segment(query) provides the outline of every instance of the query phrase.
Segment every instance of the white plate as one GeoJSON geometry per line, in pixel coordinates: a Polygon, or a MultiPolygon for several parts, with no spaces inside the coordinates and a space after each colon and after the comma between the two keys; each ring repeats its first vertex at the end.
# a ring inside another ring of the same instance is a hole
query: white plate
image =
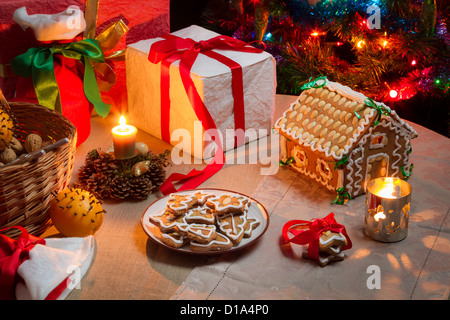
{"type": "Polygon", "coordinates": [[[189,190],[178,192],[176,194],[186,194],[201,191],[207,193],[211,193],[216,195],[220,195],[224,193],[231,193],[244,195],[250,199],[252,203],[248,211],[248,218],[255,218],[259,220],[260,224],[257,228],[253,230],[251,237],[247,238],[243,238],[241,242],[229,249],[216,251],[199,252],[191,250],[188,244],[180,248],[176,248],[169,246],[162,242],[161,237],[161,232],[158,226],[155,225],[149,221],[149,216],[156,216],[160,215],[167,205],[168,195],[155,201],[146,209],[141,218],[141,224],[146,234],[153,240],[159,244],[173,250],[195,254],[221,254],[238,250],[248,246],[258,240],[267,230],[269,223],[269,217],[267,211],[262,204],[252,198],[240,193],[222,189],[197,189],[193,190],[189,190]]]}

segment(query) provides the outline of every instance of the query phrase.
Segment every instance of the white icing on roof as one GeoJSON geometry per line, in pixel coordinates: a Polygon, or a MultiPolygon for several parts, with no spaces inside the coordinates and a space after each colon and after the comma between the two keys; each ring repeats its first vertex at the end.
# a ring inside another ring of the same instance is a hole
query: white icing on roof
{"type": "MultiPolygon", "coordinates": [[[[339,161],[355,146],[361,135],[375,119],[378,113],[376,109],[370,107],[365,104],[367,98],[364,94],[357,92],[346,86],[325,79],[316,81],[316,85],[322,85],[325,80],[323,87],[306,89],[298,98],[284,113],[282,117],[276,121],[274,127],[304,146],[309,147],[314,151],[319,151],[324,153],[326,157],[331,157],[339,161]]],[[[384,115],[380,117],[391,119],[410,132],[410,138],[414,138],[417,134],[412,127],[407,124],[392,110],[382,103],[373,102],[391,112],[388,116],[384,115]]]]}

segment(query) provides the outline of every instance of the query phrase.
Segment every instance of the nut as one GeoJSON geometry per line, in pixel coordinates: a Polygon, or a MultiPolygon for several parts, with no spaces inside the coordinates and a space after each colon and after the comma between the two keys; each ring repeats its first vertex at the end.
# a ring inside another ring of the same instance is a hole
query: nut
{"type": "Polygon", "coordinates": [[[14,137],[12,137],[9,148],[11,148],[16,154],[17,155],[21,154],[24,150],[24,149],[20,141],[14,137]]]}
{"type": "Polygon", "coordinates": [[[5,163],[5,164],[10,162],[16,159],[17,157],[16,153],[12,150],[12,149],[8,148],[0,152],[0,162],[5,163]]]}
{"type": "Polygon", "coordinates": [[[38,150],[42,147],[42,138],[37,134],[32,133],[34,134],[30,134],[26,137],[25,144],[25,148],[28,153],[38,150]]]}

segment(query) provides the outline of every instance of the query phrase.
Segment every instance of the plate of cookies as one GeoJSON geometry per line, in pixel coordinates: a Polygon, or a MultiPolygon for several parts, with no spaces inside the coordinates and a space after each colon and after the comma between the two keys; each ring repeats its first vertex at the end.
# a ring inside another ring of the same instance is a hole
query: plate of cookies
{"type": "Polygon", "coordinates": [[[269,223],[269,216],[264,206],[257,201],[241,193],[220,189],[196,189],[173,193],[157,200],[148,207],[141,217],[141,223],[145,232],[151,239],[168,248],[184,252],[196,254],[218,254],[238,250],[248,246],[258,240],[267,230],[269,223]]]}

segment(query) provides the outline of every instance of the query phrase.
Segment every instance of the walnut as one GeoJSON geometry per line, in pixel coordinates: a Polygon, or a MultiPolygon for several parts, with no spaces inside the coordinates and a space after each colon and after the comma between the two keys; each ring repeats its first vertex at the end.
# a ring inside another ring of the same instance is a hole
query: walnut
{"type": "Polygon", "coordinates": [[[26,137],[25,142],[25,148],[28,153],[41,149],[42,145],[42,138],[37,134],[30,134],[26,137]]]}
{"type": "Polygon", "coordinates": [[[9,148],[11,148],[16,154],[17,155],[21,154],[24,150],[24,149],[20,141],[14,137],[12,137],[9,148]]]}
{"type": "Polygon", "coordinates": [[[1,152],[0,153],[0,162],[5,163],[5,164],[10,162],[16,159],[17,157],[16,153],[11,149],[9,148],[7,148],[1,152]]]}

